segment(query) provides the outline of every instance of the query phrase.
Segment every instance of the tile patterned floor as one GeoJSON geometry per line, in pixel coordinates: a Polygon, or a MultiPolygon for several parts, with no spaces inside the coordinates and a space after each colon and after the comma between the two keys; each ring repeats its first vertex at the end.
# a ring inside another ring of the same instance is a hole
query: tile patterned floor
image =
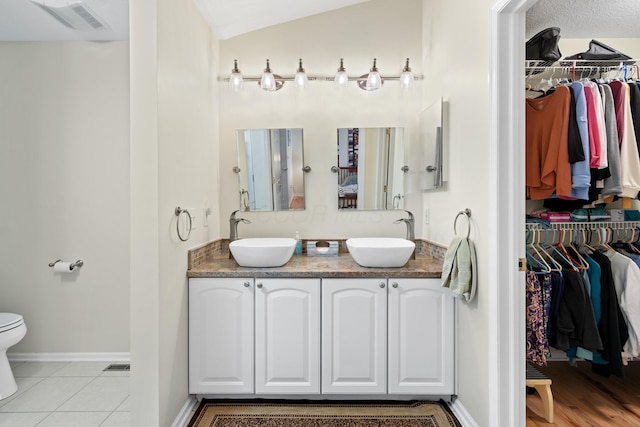
{"type": "Polygon", "coordinates": [[[13,395],[0,401],[0,427],[109,427],[130,427],[129,408],[129,371],[102,371],[111,363],[105,362],[12,362],[11,364],[19,390],[13,395]]]}

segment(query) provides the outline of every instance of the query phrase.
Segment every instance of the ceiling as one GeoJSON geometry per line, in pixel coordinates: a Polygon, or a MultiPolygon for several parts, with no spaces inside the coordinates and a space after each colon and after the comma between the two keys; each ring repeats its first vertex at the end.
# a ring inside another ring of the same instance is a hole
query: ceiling
{"type": "MultiPolygon", "coordinates": [[[[73,40],[128,40],[128,0],[0,0],[0,41],[73,40]],[[51,16],[35,3],[43,3],[50,6],[58,6],[79,3],[83,3],[106,24],[106,28],[98,30],[80,30],[68,28],[51,16]]],[[[369,0],[271,0],[267,1],[255,0],[193,0],[204,17],[218,38],[222,40],[262,28],[360,3],[369,0]]]]}
{"type": "Polygon", "coordinates": [[[0,41],[32,41],[55,40],[127,40],[129,35],[128,26],[128,0],[82,0],[85,6],[105,24],[105,28],[97,30],[89,29],[73,29],[66,27],[38,6],[36,2],[52,6],[60,6],[70,4],[79,3],[80,0],[0,0],[0,41]]]}
{"type": "Polygon", "coordinates": [[[549,27],[560,27],[562,38],[640,38],[640,0],[540,0],[526,13],[526,39],[530,38],[538,32],[549,27]]]}
{"type": "MultiPolygon", "coordinates": [[[[128,0],[0,0],[0,41],[37,40],[128,40],[128,0]],[[76,30],[67,28],[35,4],[35,2],[56,6],[82,2],[106,24],[106,28],[98,30],[76,30]]],[[[640,38],[640,0],[539,0],[527,13],[526,37],[530,37],[542,29],[552,26],[560,27],[562,38],[640,38]]],[[[218,38],[222,40],[262,28],[360,3],[366,0],[193,0],[218,38]]]]}

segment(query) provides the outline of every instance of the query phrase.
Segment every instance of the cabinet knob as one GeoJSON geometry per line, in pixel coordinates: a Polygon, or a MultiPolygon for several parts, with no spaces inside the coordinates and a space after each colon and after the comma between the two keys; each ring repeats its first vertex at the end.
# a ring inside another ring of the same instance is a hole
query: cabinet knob
{"type": "Polygon", "coordinates": [[[261,289],[263,286],[262,282],[261,284],[260,282],[258,285],[257,283],[257,288],[261,289]]]}
{"type": "Polygon", "coordinates": [[[386,283],[382,282],[379,284],[380,288],[385,288],[385,284],[386,283]]]}
{"type": "Polygon", "coordinates": [[[392,285],[393,288],[397,288],[398,287],[398,283],[397,282],[393,282],[392,285]]]}
{"type": "Polygon", "coordinates": [[[250,288],[250,283],[251,282],[248,281],[244,282],[244,287],[248,288],[249,286],[250,288]]]}

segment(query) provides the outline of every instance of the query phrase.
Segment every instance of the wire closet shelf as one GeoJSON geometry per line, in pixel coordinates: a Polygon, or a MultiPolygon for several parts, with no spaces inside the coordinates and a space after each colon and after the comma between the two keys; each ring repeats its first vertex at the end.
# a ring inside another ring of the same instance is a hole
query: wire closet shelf
{"type": "Polygon", "coordinates": [[[526,223],[526,230],[575,230],[579,231],[584,230],[597,230],[601,229],[620,230],[640,229],[640,221],[621,221],[617,222],[611,221],[596,221],[592,222],[552,222],[548,224],[534,223],[526,223]]]}
{"type": "Polygon", "coordinates": [[[640,72],[638,64],[640,59],[623,60],[565,60],[551,61],[529,60],[525,60],[525,76],[530,77],[545,72],[560,73],[564,76],[571,76],[572,79],[597,75],[602,75],[606,73],[619,73],[618,78],[626,79],[631,78],[640,79],[640,72]]]}

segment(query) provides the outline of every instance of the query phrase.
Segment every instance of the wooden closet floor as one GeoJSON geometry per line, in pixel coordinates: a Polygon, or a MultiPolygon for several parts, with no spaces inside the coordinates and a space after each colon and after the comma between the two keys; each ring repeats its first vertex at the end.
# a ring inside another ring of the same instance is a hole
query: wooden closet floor
{"type": "Polygon", "coordinates": [[[624,368],[624,379],[613,376],[606,378],[591,372],[591,363],[583,361],[577,363],[577,367],[570,366],[568,361],[554,361],[548,363],[548,367],[536,367],[552,380],[551,390],[553,394],[555,424],[548,424],[543,417],[542,402],[538,394],[527,395],[526,400],[527,408],[526,427],[554,425],[558,427],[603,427],[607,426],[626,427],[640,427],[640,361],[634,361],[624,368]]]}

